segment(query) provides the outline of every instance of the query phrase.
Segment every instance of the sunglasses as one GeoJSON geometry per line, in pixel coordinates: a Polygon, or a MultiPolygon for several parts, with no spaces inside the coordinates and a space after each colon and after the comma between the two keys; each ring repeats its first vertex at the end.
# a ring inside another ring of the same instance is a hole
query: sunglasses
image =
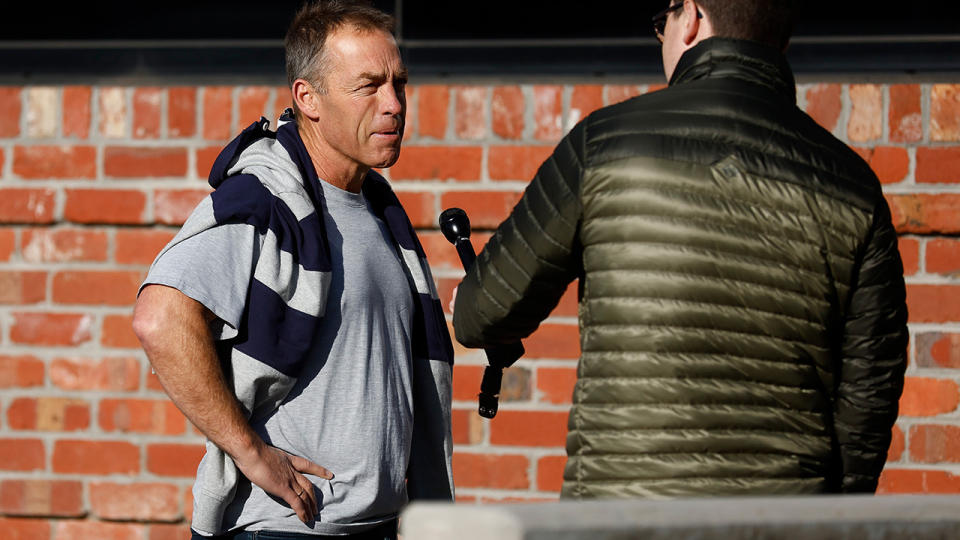
{"type": "MultiPolygon", "coordinates": [[[[671,13],[682,8],[684,3],[683,0],[666,8],[656,14],[652,18],[653,29],[658,40],[662,45],[664,38],[664,32],[667,19],[670,13],[671,13]]],[[[697,9],[697,17],[702,19],[702,13],[697,9]]]]}

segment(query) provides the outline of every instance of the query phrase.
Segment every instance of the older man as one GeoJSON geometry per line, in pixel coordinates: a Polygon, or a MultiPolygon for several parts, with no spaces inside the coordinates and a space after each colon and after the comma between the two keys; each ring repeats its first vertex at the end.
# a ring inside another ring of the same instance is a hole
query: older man
{"type": "Polygon", "coordinates": [[[902,388],[907,338],[905,294],[896,236],[878,179],[860,157],[796,107],[794,79],[782,53],[791,34],[793,2],[786,0],[683,0],[670,3],[653,21],[670,87],[594,112],[567,135],[540,170],[507,220],[501,224],[459,287],[454,314],[456,338],[467,346],[485,346],[527,337],[551,311],[570,281],[579,278],[581,355],[570,418],[563,495],[567,497],[653,497],[874,491],[884,462],[902,388]]]}
{"type": "Polygon", "coordinates": [[[452,347],[424,254],[405,213],[385,180],[370,169],[391,166],[399,156],[404,127],[406,71],[392,34],[392,18],[361,1],[332,0],[310,3],[297,14],[286,36],[287,71],[296,114],[286,113],[274,133],[262,119],[242,132],[219,156],[209,177],[215,191],[197,207],[178,235],[158,256],[140,292],[133,327],[170,398],[210,440],[194,486],[194,536],[244,538],[276,532],[284,538],[395,538],[397,514],[410,497],[452,499],[450,416],[452,347]]]}

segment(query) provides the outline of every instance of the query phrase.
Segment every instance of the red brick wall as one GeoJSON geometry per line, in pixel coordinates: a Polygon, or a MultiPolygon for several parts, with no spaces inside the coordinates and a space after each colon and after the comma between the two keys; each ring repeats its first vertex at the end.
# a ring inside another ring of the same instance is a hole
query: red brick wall
{"type": "MultiPolygon", "coordinates": [[[[160,539],[185,533],[190,511],[189,484],[202,450],[202,438],[166,399],[130,329],[130,312],[136,289],[155,253],[169,240],[197,201],[208,191],[204,177],[219,148],[231,135],[263,114],[273,119],[288,102],[288,91],[273,87],[203,87],[0,87],[0,515],[0,527],[19,538],[73,538],[160,539]]],[[[859,149],[884,182],[899,232],[907,275],[912,344],[906,391],[881,492],[960,493],[960,239],[960,84],[803,84],[797,94],[801,105],[830,130],[859,149]]],[[[459,205],[470,213],[478,248],[515,202],[528,179],[565,130],[592,110],[659,86],[561,83],[551,84],[420,85],[410,88],[407,139],[401,160],[387,173],[404,201],[430,256],[446,304],[461,272],[454,250],[434,228],[441,209],[459,205]]],[[[575,297],[568,293],[555,313],[526,344],[528,355],[506,374],[501,414],[491,423],[474,413],[483,357],[458,347],[455,374],[455,472],[461,501],[539,500],[556,498],[563,466],[566,419],[578,353],[575,297]]]]}

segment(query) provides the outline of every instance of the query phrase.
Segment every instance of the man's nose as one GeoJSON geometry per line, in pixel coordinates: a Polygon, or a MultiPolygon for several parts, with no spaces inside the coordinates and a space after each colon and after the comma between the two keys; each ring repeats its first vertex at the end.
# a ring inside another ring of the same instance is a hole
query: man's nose
{"type": "Polygon", "coordinates": [[[386,84],[381,89],[381,95],[380,104],[382,114],[400,115],[403,110],[405,99],[405,92],[403,88],[397,89],[392,85],[386,84]]]}

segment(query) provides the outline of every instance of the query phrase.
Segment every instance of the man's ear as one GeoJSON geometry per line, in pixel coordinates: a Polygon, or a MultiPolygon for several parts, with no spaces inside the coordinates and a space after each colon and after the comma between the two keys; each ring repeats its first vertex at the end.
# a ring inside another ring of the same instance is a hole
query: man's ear
{"type": "Polygon", "coordinates": [[[320,113],[319,93],[313,85],[304,79],[296,79],[291,88],[292,96],[295,103],[301,114],[311,120],[318,120],[320,113]]]}
{"type": "Polygon", "coordinates": [[[687,48],[691,47],[704,37],[700,35],[701,31],[702,15],[699,7],[694,0],[684,0],[684,5],[681,17],[681,37],[684,44],[687,48]]]}

